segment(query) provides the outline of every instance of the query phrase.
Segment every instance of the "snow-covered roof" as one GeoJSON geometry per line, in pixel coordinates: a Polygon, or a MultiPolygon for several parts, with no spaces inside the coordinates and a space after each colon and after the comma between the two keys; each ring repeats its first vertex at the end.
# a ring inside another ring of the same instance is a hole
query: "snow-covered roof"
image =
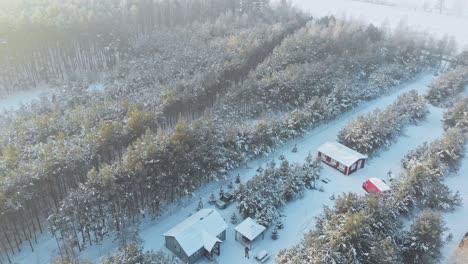
{"type": "Polygon", "coordinates": [[[190,256],[198,250],[203,247],[208,251],[212,250],[216,242],[222,242],[215,236],[217,236],[229,227],[224,220],[216,210],[212,209],[202,209],[197,212],[165,233],[164,236],[170,236],[176,239],[186,254],[190,256]]]}
{"type": "Polygon", "coordinates": [[[388,191],[389,191],[392,189],[382,180],[378,178],[370,178],[369,181],[373,183],[381,192],[388,191]]]}
{"type": "Polygon", "coordinates": [[[388,191],[392,190],[390,188],[385,182],[378,178],[370,178],[369,181],[377,187],[382,192],[388,191]]]}
{"type": "Polygon", "coordinates": [[[341,144],[337,142],[327,142],[323,144],[318,148],[318,151],[322,153],[347,166],[350,166],[360,159],[367,159],[368,157],[341,144]]]}
{"type": "Polygon", "coordinates": [[[240,224],[236,227],[235,226],[235,230],[251,241],[252,241],[262,233],[262,232],[267,228],[255,222],[252,218],[248,217],[240,224]]]}

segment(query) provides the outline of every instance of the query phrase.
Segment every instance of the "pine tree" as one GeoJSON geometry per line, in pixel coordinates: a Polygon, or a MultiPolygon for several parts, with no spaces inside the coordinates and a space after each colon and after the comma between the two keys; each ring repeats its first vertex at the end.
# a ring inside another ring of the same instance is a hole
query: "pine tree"
{"type": "Polygon", "coordinates": [[[233,189],[234,185],[233,187],[233,183],[231,180],[228,185],[229,190],[230,189],[233,189]]]}
{"type": "Polygon", "coordinates": [[[278,228],[279,227],[275,226],[272,232],[271,237],[273,240],[277,240],[278,238],[278,228]]]}
{"type": "Polygon", "coordinates": [[[241,182],[239,173],[236,177],[235,183],[240,184],[241,182]]]}
{"type": "Polygon", "coordinates": [[[233,224],[237,224],[238,221],[237,216],[235,213],[232,213],[231,218],[231,223],[233,224]]]}
{"type": "Polygon", "coordinates": [[[216,202],[216,198],[214,194],[215,193],[211,193],[210,200],[209,198],[209,203],[210,205],[214,205],[216,202]]]}
{"type": "Polygon", "coordinates": [[[201,210],[202,208],[203,210],[203,203],[201,198],[200,197],[199,202],[197,207],[197,211],[201,210]]]}
{"type": "Polygon", "coordinates": [[[278,220],[276,224],[276,227],[279,229],[283,229],[284,227],[284,225],[282,221],[280,220],[278,220]]]}
{"type": "Polygon", "coordinates": [[[221,186],[219,191],[219,195],[221,198],[224,194],[224,191],[222,186],[221,186]]]}
{"type": "Polygon", "coordinates": [[[403,248],[403,259],[404,263],[419,263],[423,264],[439,263],[441,256],[441,250],[443,243],[443,234],[446,229],[445,224],[440,214],[430,210],[425,210],[414,220],[408,233],[404,237],[402,246],[403,248]]]}

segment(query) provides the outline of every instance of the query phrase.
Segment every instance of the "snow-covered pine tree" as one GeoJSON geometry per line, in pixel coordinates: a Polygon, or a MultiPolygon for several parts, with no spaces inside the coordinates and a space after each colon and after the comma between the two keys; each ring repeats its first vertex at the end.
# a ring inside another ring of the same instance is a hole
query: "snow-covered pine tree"
{"type": "Polygon", "coordinates": [[[215,193],[211,193],[209,200],[209,204],[212,205],[214,205],[216,202],[216,198],[214,194],[215,193]]]}
{"type": "Polygon", "coordinates": [[[277,240],[278,238],[278,228],[279,227],[275,226],[271,234],[271,238],[274,240],[277,240]]]}
{"type": "Polygon", "coordinates": [[[435,263],[439,263],[441,256],[441,250],[443,243],[443,233],[445,232],[446,228],[445,224],[440,214],[430,210],[424,210],[413,222],[408,232],[404,236],[402,244],[403,260],[404,263],[429,263],[427,264],[435,263]]]}
{"type": "Polygon", "coordinates": [[[231,223],[233,224],[237,224],[238,221],[236,213],[232,213],[231,218],[231,223]]]}
{"type": "Polygon", "coordinates": [[[200,196],[197,208],[197,211],[201,210],[202,208],[203,210],[203,203],[201,198],[200,196]]]}

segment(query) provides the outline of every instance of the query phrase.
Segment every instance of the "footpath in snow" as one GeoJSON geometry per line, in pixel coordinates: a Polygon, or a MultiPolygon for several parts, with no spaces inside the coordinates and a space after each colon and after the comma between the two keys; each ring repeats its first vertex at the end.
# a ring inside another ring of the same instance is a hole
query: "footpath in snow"
{"type": "MultiPolygon", "coordinates": [[[[425,120],[418,125],[408,126],[403,136],[399,137],[389,150],[382,150],[378,156],[371,159],[366,168],[347,177],[327,166],[324,167],[321,177],[332,179],[328,185],[318,180],[318,186],[323,185],[324,192],[305,190],[303,198],[294,201],[285,205],[282,212],[287,216],[284,220],[284,229],[279,230],[279,239],[275,241],[270,238],[271,228],[267,230],[265,236],[250,253],[254,256],[258,251],[264,249],[268,250],[271,256],[270,262],[274,263],[274,258],[280,249],[292,246],[300,241],[308,230],[314,228],[315,222],[314,218],[322,212],[323,205],[330,205],[334,203],[328,198],[332,195],[336,196],[344,192],[353,192],[365,194],[361,187],[363,181],[371,177],[385,178],[390,169],[396,177],[401,170],[400,160],[408,151],[427,141],[432,141],[442,136],[442,117],[444,109],[429,107],[430,112],[425,120]]],[[[280,147],[268,157],[250,161],[245,168],[240,168],[230,172],[227,180],[209,183],[191,197],[184,199],[165,213],[157,222],[151,222],[147,216],[140,226],[140,236],[144,242],[144,250],[155,250],[164,249],[164,239],[162,234],[196,211],[200,196],[206,208],[210,207],[208,203],[209,197],[213,191],[216,195],[221,185],[227,190],[227,182],[234,179],[239,173],[242,182],[246,182],[256,174],[256,169],[260,166],[265,167],[273,158],[279,163],[278,157],[283,154],[290,163],[296,162],[303,163],[310,151],[314,155],[316,150],[324,141],[336,140],[337,133],[349,121],[359,116],[372,111],[377,108],[384,108],[394,102],[398,96],[413,89],[423,95],[427,90],[427,85],[435,78],[432,74],[428,73],[422,75],[412,82],[403,86],[400,90],[370,102],[365,103],[335,120],[310,131],[303,136],[291,141],[280,147]],[[298,148],[296,154],[290,151],[296,143],[298,148]]],[[[229,226],[226,241],[221,244],[221,256],[217,257],[218,263],[256,263],[253,259],[248,260],[244,258],[243,247],[234,240],[234,226],[230,222],[230,218],[233,212],[237,212],[235,203],[223,210],[218,210],[225,219],[229,226]]],[[[50,261],[51,255],[58,255],[57,246],[54,238],[47,234],[41,237],[34,253],[24,247],[22,254],[14,255],[14,261],[18,263],[46,263],[50,261]]],[[[106,238],[101,245],[94,246],[81,253],[80,258],[98,262],[101,256],[111,255],[118,247],[118,242],[111,238],[106,238]]],[[[200,263],[207,263],[206,259],[200,263]]]]}

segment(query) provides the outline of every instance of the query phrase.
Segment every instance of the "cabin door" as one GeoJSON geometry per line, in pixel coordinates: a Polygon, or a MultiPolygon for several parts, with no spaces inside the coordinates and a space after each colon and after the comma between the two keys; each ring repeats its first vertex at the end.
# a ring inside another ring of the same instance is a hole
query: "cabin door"
{"type": "Polygon", "coordinates": [[[363,162],[363,160],[359,160],[357,164],[357,169],[362,168],[363,162]]]}

